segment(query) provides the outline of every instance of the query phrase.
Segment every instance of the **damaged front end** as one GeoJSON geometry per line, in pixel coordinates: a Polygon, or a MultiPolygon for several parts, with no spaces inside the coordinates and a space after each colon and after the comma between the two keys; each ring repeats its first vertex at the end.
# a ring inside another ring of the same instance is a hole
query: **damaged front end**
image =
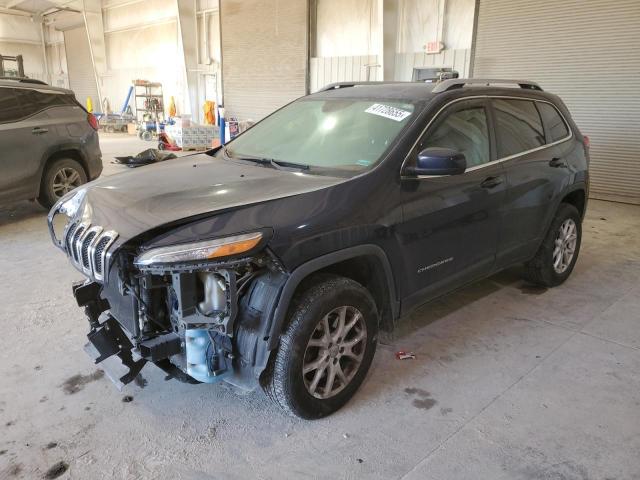
{"type": "MultiPolygon", "coordinates": [[[[223,380],[247,391],[255,388],[268,360],[272,318],[286,274],[279,262],[265,246],[272,233],[267,230],[186,244],[149,248],[114,242],[109,251],[100,248],[103,228],[71,221],[65,228],[60,241],[52,231],[55,244],[64,250],[74,266],[84,273],[88,280],[73,286],[73,292],[79,306],[84,307],[90,328],[85,350],[119,388],[134,380],[146,363],[151,362],[163,370],[172,378],[191,383],[212,383],[223,380]]],[[[109,231],[109,239],[115,238],[115,232],[109,231]]]]}

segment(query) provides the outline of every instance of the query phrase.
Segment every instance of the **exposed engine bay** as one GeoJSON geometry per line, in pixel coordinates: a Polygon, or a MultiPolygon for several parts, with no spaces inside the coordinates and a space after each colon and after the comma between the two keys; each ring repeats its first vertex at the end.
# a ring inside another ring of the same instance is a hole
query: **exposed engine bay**
{"type": "Polygon", "coordinates": [[[119,387],[132,381],[148,361],[152,362],[174,378],[191,383],[212,383],[223,380],[243,389],[254,389],[268,359],[267,343],[269,339],[270,321],[286,276],[278,261],[265,250],[254,256],[225,261],[165,266],[154,265],[146,266],[134,265],[135,253],[124,248],[112,258],[108,276],[103,285],[90,279],[74,287],[74,295],[79,305],[84,307],[91,327],[85,350],[119,387]]]}

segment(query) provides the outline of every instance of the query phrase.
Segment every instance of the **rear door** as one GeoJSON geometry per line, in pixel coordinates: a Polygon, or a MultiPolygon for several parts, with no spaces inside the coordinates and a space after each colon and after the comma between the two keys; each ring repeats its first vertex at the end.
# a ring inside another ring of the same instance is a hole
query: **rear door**
{"type": "Polygon", "coordinates": [[[549,113],[547,107],[555,109],[550,103],[524,98],[493,98],[491,101],[495,123],[498,157],[505,169],[508,186],[506,197],[505,216],[501,229],[498,262],[498,267],[506,266],[529,258],[534,255],[545,232],[548,221],[553,213],[558,197],[569,181],[563,150],[560,144],[570,136],[569,131],[565,123],[550,125],[545,129],[539,104],[547,117],[549,113]]]}
{"type": "Polygon", "coordinates": [[[467,170],[461,175],[437,176],[415,179],[403,179],[403,222],[399,228],[404,244],[403,256],[409,295],[403,304],[403,309],[408,309],[454,287],[490,273],[494,265],[506,183],[501,165],[494,161],[494,145],[488,103],[483,98],[455,102],[438,116],[407,158],[407,162],[413,162],[421,150],[431,147],[447,147],[463,153],[467,161],[467,170]]]}

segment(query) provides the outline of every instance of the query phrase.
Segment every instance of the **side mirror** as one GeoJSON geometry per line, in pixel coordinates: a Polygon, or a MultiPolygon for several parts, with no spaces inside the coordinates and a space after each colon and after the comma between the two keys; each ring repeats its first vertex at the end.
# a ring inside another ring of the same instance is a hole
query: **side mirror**
{"type": "Polygon", "coordinates": [[[426,175],[456,175],[464,173],[466,169],[466,160],[464,154],[452,149],[437,147],[431,147],[419,152],[415,167],[408,167],[407,172],[411,175],[419,176],[426,175]]]}

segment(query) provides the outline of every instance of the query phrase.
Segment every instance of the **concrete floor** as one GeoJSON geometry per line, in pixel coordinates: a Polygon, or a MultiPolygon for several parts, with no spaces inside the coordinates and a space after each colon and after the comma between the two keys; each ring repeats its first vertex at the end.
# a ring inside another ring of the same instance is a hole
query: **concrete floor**
{"type": "MultiPolygon", "coordinates": [[[[193,386],[164,381],[164,374],[150,365],[143,370],[145,381],[120,393],[94,368],[82,350],[88,325],[70,295],[70,284],[81,277],[49,242],[43,210],[28,202],[0,209],[0,326],[0,478],[41,478],[60,461],[69,467],[60,478],[116,479],[376,478],[385,479],[640,479],[640,207],[596,201],[590,202],[580,259],[570,280],[558,289],[546,290],[530,287],[520,280],[514,268],[426,306],[381,345],[367,380],[355,398],[335,416],[310,423],[283,416],[260,392],[242,395],[224,386],[193,386]],[[393,353],[400,349],[414,351],[416,360],[397,361],[393,353]]],[[[101,139],[106,162],[115,153],[135,153],[150,144],[111,135],[101,139]]],[[[106,174],[124,169],[107,163],[106,174]]]]}

